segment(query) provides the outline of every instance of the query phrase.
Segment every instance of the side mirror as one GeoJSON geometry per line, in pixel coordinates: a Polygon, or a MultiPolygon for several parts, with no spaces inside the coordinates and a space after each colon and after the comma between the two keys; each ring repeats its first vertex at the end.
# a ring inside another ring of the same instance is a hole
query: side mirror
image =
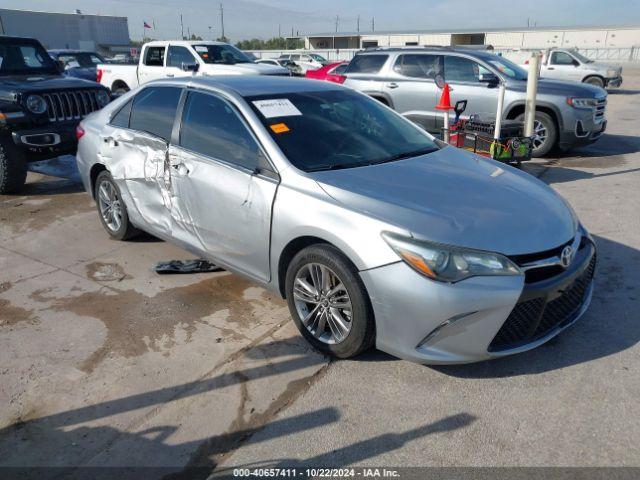
{"type": "Polygon", "coordinates": [[[183,62],[181,66],[183,71],[187,72],[189,71],[193,72],[197,72],[199,69],[199,64],[197,63],[187,63],[183,62]]]}
{"type": "Polygon", "coordinates": [[[66,69],[64,62],[63,62],[60,60],[56,60],[55,63],[59,73],[65,73],[66,69]]]}
{"type": "Polygon", "coordinates": [[[488,88],[492,88],[498,85],[500,80],[499,79],[495,74],[491,73],[483,73],[479,75],[479,81],[482,83],[486,83],[488,88]]]}

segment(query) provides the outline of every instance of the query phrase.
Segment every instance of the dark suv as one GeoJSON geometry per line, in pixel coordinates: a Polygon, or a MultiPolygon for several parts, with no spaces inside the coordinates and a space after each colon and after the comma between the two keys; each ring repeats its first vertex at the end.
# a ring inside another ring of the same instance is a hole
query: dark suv
{"type": "Polygon", "coordinates": [[[109,103],[110,95],[107,89],[94,82],[62,75],[61,69],[36,39],[0,36],[0,194],[11,193],[20,189],[26,180],[27,162],[52,158],[64,154],[75,153],[77,145],[75,127],[83,117],[109,103]]]}

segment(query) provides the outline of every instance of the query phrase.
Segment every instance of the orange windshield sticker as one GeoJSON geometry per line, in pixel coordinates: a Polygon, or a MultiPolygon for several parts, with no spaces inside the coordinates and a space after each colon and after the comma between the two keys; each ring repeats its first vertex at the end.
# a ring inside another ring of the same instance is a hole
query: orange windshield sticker
{"type": "Polygon", "coordinates": [[[270,126],[271,129],[274,133],[278,134],[285,133],[290,131],[289,127],[284,123],[278,123],[270,126]]]}

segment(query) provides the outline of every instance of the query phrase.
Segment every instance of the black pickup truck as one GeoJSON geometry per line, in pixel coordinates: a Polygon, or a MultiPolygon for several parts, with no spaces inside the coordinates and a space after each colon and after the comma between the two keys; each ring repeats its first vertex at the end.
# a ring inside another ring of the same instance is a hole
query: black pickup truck
{"type": "Polygon", "coordinates": [[[109,103],[110,97],[108,90],[95,82],[64,76],[60,65],[51,58],[41,44],[36,39],[0,36],[0,194],[16,192],[24,185],[27,171],[27,162],[51,158],[61,155],[75,153],[77,145],[75,129],[81,119],[109,103]]]}

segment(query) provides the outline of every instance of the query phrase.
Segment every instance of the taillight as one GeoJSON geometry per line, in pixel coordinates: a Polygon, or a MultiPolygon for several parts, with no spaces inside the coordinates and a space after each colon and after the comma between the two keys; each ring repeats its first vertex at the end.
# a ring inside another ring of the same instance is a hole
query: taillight
{"type": "Polygon", "coordinates": [[[77,125],[75,130],[76,136],[76,137],[78,141],[84,136],[85,132],[84,128],[80,125],[77,125]]]}
{"type": "Polygon", "coordinates": [[[529,64],[529,60],[525,60],[524,64],[527,65],[529,64]]]}
{"type": "Polygon", "coordinates": [[[342,84],[346,81],[347,77],[346,76],[338,75],[334,75],[336,74],[329,76],[328,79],[329,80],[336,83],[341,84],[342,84]]]}
{"type": "Polygon", "coordinates": [[[99,84],[100,83],[103,75],[103,73],[102,69],[98,68],[96,71],[96,80],[99,84]]]}

